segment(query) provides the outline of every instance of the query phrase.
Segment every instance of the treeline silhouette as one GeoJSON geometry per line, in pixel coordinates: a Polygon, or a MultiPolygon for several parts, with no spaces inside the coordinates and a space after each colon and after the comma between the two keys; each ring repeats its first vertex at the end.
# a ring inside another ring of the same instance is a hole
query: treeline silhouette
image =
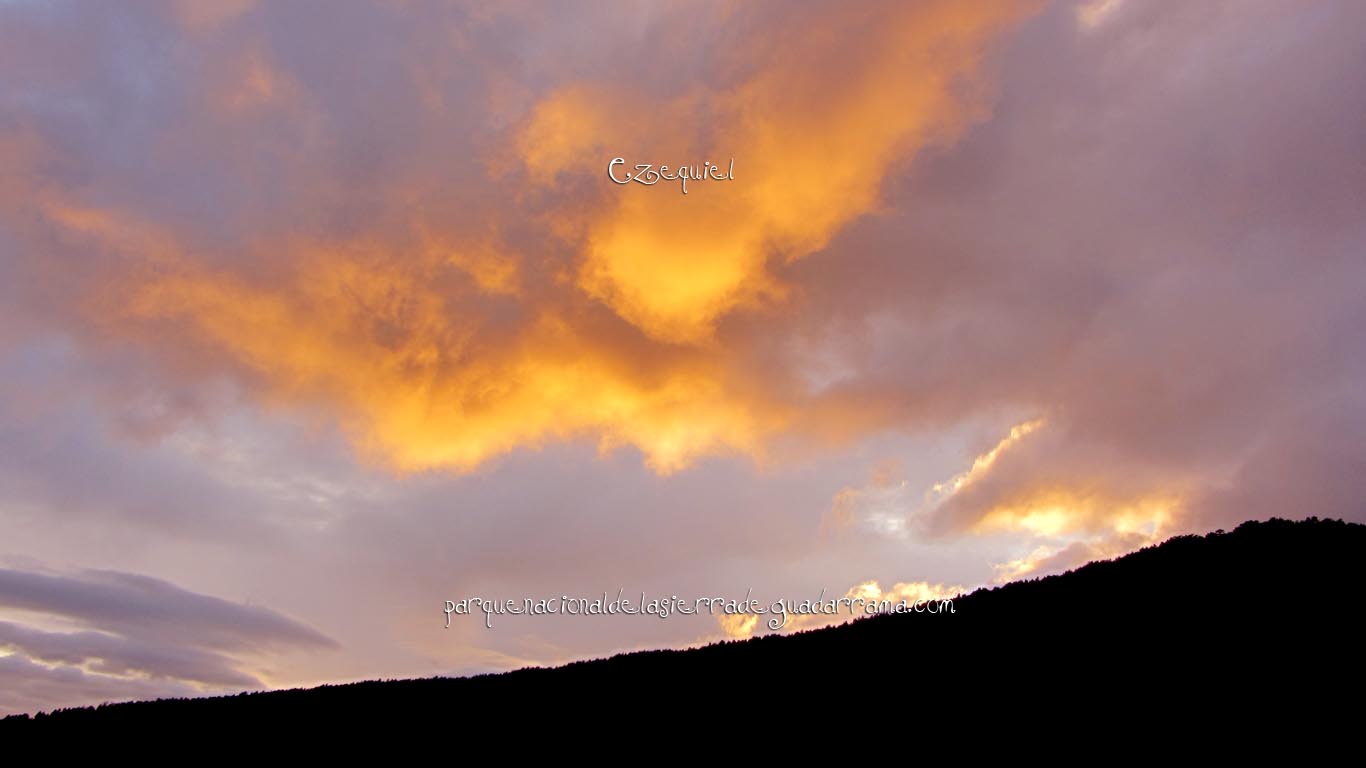
{"type": "Polygon", "coordinates": [[[689,650],[639,652],[561,666],[470,677],[380,681],[214,698],[166,700],[63,710],[0,720],[0,737],[111,734],[132,738],[167,733],[233,738],[264,733],[325,734],[344,743],[408,735],[440,741],[452,728],[545,726],[609,728],[613,724],[669,721],[680,713],[743,726],[757,710],[807,712],[814,723],[873,717],[882,722],[931,713],[961,720],[1004,711],[1043,712],[1063,701],[1105,717],[1110,707],[1143,708],[1157,725],[1195,716],[1206,707],[1275,705],[1288,708],[1330,687],[1355,699],[1360,696],[1362,635],[1357,614],[1366,574],[1366,525],[1311,518],[1244,523],[1231,532],[1180,536],[1115,560],[1092,563],[1062,575],[1020,581],[957,598],[952,612],[882,615],[792,635],[769,635],[689,650]]]}

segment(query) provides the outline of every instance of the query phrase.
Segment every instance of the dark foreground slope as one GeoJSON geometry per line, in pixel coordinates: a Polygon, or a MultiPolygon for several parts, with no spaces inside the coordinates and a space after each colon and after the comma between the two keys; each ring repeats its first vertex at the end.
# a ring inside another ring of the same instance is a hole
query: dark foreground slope
{"type": "Polygon", "coordinates": [[[1114,561],[1094,563],[1063,575],[1014,583],[957,599],[952,613],[884,615],[822,630],[715,645],[693,650],[636,653],[560,667],[467,678],[373,682],[211,699],[157,701],[64,711],[0,722],[0,736],[116,733],[122,737],[198,734],[230,739],[271,730],[301,736],[324,734],[333,744],[406,734],[442,741],[453,725],[466,735],[485,725],[555,728],[591,726],[608,734],[625,722],[674,722],[679,713],[747,731],[755,710],[804,710],[813,725],[868,717],[898,721],[929,712],[959,720],[1005,711],[1022,713],[1063,703],[1103,716],[1143,708],[1148,728],[1216,706],[1294,708],[1329,695],[1359,702],[1362,682],[1360,600],[1366,581],[1366,526],[1313,519],[1245,523],[1232,532],[1178,537],[1114,561]]]}

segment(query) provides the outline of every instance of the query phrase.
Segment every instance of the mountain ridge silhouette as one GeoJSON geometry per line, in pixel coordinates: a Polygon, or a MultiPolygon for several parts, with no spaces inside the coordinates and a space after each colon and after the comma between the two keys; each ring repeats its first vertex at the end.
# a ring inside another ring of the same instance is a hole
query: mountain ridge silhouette
{"type": "Polygon", "coordinates": [[[953,613],[884,614],[799,633],[766,635],[683,650],[640,651],[567,664],[466,677],[371,681],[216,697],[109,704],[0,719],[0,735],[179,732],[232,733],[233,729],[298,731],[315,727],[373,729],[354,733],[421,733],[457,722],[469,725],[630,719],[678,714],[743,717],[749,706],[785,707],[804,699],[833,702],[875,688],[915,692],[937,707],[955,710],[1015,697],[1037,704],[1118,701],[1116,689],[1154,692],[1178,708],[1197,709],[1210,701],[1246,705],[1274,687],[1283,696],[1310,696],[1325,681],[1359,693],[1362,675],[1360,623],[1352,613],[1366,583],[1366,525],[1310,517],[1296,522],[1278,518],[1246,522],[1231,531],[1176,536],[1119,558],[1093,562],[1061,574],[1025,579],[955,597],[953,613]],[[702,711],[686,704],[705,701],[702,711]]]}

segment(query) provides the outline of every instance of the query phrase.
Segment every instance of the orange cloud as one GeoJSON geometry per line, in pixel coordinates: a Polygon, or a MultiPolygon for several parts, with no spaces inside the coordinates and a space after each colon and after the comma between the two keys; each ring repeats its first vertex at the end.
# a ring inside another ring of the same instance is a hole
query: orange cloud
{"type": "MultiPolygon", "coordinates": [[[[1044,479],[1038,476],[1014,477],[981,498],[971,498],[970,494],[991,477],[993,468],[1025,439],[1047,425],[1044,419],[1035,419],[1015,426],[991,449],[976,457],[969,469],[944,482],[935,484],[926,495],[930,512],[951,501],[966,501],[972,514],[967,528],[975,533],[988,534],[1006,531],[1051,539],[1098,535],[1113,536],[1140,536],[1147,540],[1170,530],[1183,506],[1182,494],[1149,488],[1138,490],[1104,482],[1102,478],[1089,478],[1081,471],[1076,478],[1044,479]]],[[[1029,572],[1020,561],[1006,567],[1016,573],[1029,572]]],[[[1030,557],[1035,560],[1055,553],[1046,546],[1041,554],[1038,550],[1030,557]]]]}
{"type": "Polygon", "coordinates": [[[758,626],[759,618],[758,614],[731,614],[717,613],[716,618],[725,636],[731,639],[744,639],[752,636],[758,626]]]}
{"type": "Polygon", "coordinates": [[[1133,532],[1116,534],[1102,534],[1084,537],[1065,544],[1039,544],[1022,556],[993,565],[996,583],[1005,583],[1025,578],[1055,574],[1095,561],[1116,558],[1160,541],[1167,534],[1133,532]]]}
{"type": "Polygon", "coordinates": [[[588,335],[550,307],[510,331],[499,331],[476,314],[462,313],[440,285],[441,261],[427,260],[422,270],[369,251],[342,253],[328,251],[303,261],[289,284],[264,287],[226,275],[197,271],[147,280],[130,293],[131,318],[185,322],[197,337],[222,349],[269,384],[272,395],[288,402],[329,403],[340,408],[346,425],[367,457],[406,471],[436,468],[472,469],[492,456],[551,440],[595,435],[604,450],[627,444],[639,447],[657,471],[673,471],[701,454],[736,451],[760,454],[762,436],[782,427],[783,413],[731,395],[721,388],[725,373],[712,358],[677,359],[658,370],[642,371],[619,352],[588,335]]]}
{"type": "Polygon", "coordinates": [[[995,447],[975,458],[970,468],[964,472],[943,483],[936,483],[930,490],[928,496],[932,502],[939,502],[963,490],[985,476],[1003,453],[1045,424],[1044,419],[1037,419],[1013,426],[1007,435],[995,447]]]}
{"type": "MultiPolygon", "coordinates": [[[[981,110],[978,61],[995,34],[1024,14],[1020,4],[936,2],[822,9],[769,21],[783,45],[755,44],[718,56],[715,76],[657,96],[621,77],[569,81],[528,104],[515,132],[484,145],[466,170],[491,174],[461,184],[486,187],[490,197],[447,207],[434,197],[440,185],[421,175],[404,175],[374,188],[339,187],[280,149],[293,190],[328,201],[354,198],[377,207],[354,223],[327,216],[293,230],[289,222],[246,232],[224,247],[159,224],[155,215],[77,203],[74,191],[38,201],[45,221],[65,240],[82,242],[118,262],[116,275],[86,285],[102,331],[153,338],[166,356],[212,357],[272,404],[325,409],[343,426],[365,458],[401,470],[470,470],[496,456],[554,441],[589,439],[605,451],[632,445],[659,472],[672,472],[705,455],[737,454],[763,459],[775,437],[853,421],[877,422],[867,403],[811,399],[792,370],[757,363],[752,339],[717,332],[722,321],[738,311],[777,307],[795,294],[768,270],[771,261],[801,259],[820,249],[846,224],[877,209],[881,183],[928,142],[950,139],[981,110]],[[617,154],[652,163],[735,162],[735,180],[697,182],[686,196],[674,188],[611,185],[606,162],[617,154]],[[519,159],[526,178],[503,167],[509,154],[519,159]]],[[[222,59],[204,106],[247,121],[267,103],[286,107],[269,119],[304,119],[301,141],[317,141],[325,122],[309,112],[318,97],[263,52],[249,47],[222,59]]],[[[221,12],[186,20],[199,28],[225,23],[248,7],[232,3],[221,12]]]]}
{"type": "Polygon", "coordinates": [[[1139,533],[1155,534],[1165,529],[1172,523],[1181,504],[1179,495],[1156,494],[1130,499],[1065,487],[1029,489],[1017,497],[1003,501],[986,511],[974,527],[981,533],[1002,530],[1023,531],[1042,536],[1056,537],[1068,534],[1104,529],[1118,534],[1139,533]]]}
{"type": "Polygon", "coordinates": [[[756,632],[771,626],[770,621],[782,624],[775,631],[788,633],[827,626],[865,617],[877,612],[896,610],[903,602],[908,608],[927,601],[951,599],[969,591],[963,586],[923,581],[911,582],[899,582],[884,590],[876,580],[869,580],[850,587],[839,599],[822,597],[819,601],[783,600],[788,612],[776,612],[772,603],[760,606],[766,613],[715,614],[716,618],[725,636],[731,639],[743,639],[753,636],[756,632]]]}
{"type": "MultiPolygon", "coordinates": [[[[541,100],[517,141],[528,172],[549,182],[566,173],[605,177],[610,157],[675,167],[713,162],[727,169],[733,157],[735,181],[698,181],[685,199],[670,186],[611,190],[611,198],[568,229],[582,231],[584,253],[577,286],[650,336],[670,343],[699,344],[711,339],[718,321],[733,310],[758,308],[787,294],[765,267],[771,259],[796,260],[823,248],[843,225],[876,209],[883,178],[927,143],[953,137],[980,108],[976,94],[965,95],[962,87],[975,73],[983,48],[1004,25],[1018,19],[1026,9],[1021,3],[940,3],[867,7],[860,12],[831,7],[815,19],[796,13],[774,34],[784,45],[734,54],[733,67],[745,74],[719,88],[695,87],[663,101],[607,84],[572,84],[541,100]]],[[[559,215],[580,220],[583,202],[574,198],[559,215]]]]}

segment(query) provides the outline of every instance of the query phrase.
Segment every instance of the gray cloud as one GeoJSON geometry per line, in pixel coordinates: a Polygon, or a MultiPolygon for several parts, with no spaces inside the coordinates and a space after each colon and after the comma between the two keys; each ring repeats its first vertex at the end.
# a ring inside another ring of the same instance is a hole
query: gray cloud
{"type": "Polygon", "coordinates": [[[0,568],[0,613],[20,617],[20,621],[0,621],[0,648],[11,652],[0,660],[0,679],[12,693],[0,705],[18,711],[68,700],[73,691],[102,696],[104,700],[262,688],[262,681],[242,668],[244,658],[259,658],[275,651],[334,649],[338,644],[313,629],[266,608],[235,603],[186,590],[163,580],[130,573],[90,570],[74,576],[0,568]],[[87,627],[76,631],[54,631],[33,626],[30,622],[87,627]]]}
{"type": "Polygon", "coordinates": [[[92,631],[70,632],[48,632],[9,622],[0,622],[0,647],[6,647],[38,662],[82,667],[88,664],[91,672],[119,676],[146,675],[151,677],[197,682],[219,687],[258,688],[262,686],[261,680],[233,668],[230,660],[221,655],[199,651],[183,645],[154,645],[114,634],[92,631]]]}
{"type": "Polygon", "coordinates": [[[97,570],[85,571],[74,577],[0,568],[0,606],[60,616],[93,627],[103,628],[131,637],[157,637],[191,646],[243,651],[295,646],[334,647],[336,643],[314,630],[264,607],[237,604],[216,597],[190,592],[166,581],[136,574],[97,570]]]}
{"type": "Polygon", "coordinates": [[[73,666],[47,666],[33,661],[21,654],[0,655],[0,713],[28,713],[78,705],[88,705],[106,702],[192,696],[199,692],[194,687],[170,681],[114,678],[88,672],[73,666]]]}

